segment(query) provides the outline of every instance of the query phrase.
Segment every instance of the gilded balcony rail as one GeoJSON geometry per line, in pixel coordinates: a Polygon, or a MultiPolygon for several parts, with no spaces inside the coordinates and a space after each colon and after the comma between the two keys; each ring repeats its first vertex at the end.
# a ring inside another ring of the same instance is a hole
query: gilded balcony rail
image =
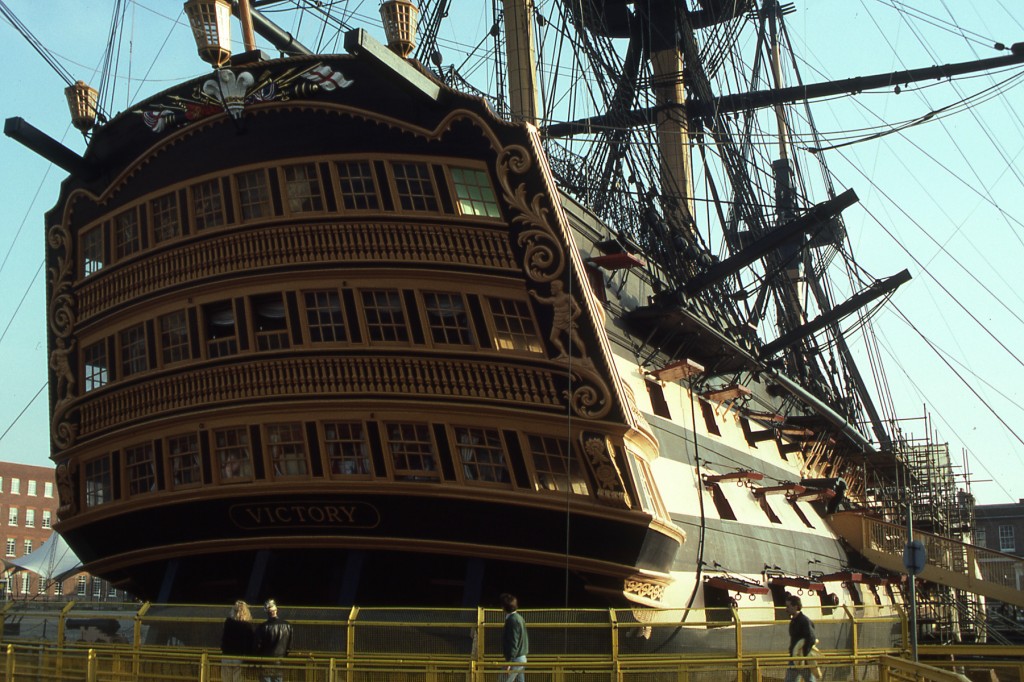
{"type": "MultiPolygon", "coordinates": [[[[996,599],[1013,605],[1024,606],[1024,559],[915,529],[914,539],[922,541],[927,551],[927,565],[919,576],[923,579],[996,599]]],[[[861,512],[847,511],[834,514],[828,519],[832,528],[868,559],[884,569],[899,573],[905,572],[903,564],[903,551],[907,541],[907,531],[905,527],[870,517],[861,512]]]]}

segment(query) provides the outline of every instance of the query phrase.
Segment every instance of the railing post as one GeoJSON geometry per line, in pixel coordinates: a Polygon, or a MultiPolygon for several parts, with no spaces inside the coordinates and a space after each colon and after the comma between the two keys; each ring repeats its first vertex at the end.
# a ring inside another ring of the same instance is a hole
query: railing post
{"type": "Polygon", "coordinates": [[[620,635],[618,627],[617,613],[613,608],[609,608],[609,615],[611,642],[612,663],[619,661],[619,645],[620,635]]]}
{"type": "Polygon", "coordinates": [[[353,606],[350,612],[347,625],[346,640],[346,678],[347,682],[352,682],[355,674],[353,661],[355,645],[355,624],[357,617],[359,607],[353,606]]]}
{"type": "Polygon", "coordinates": [[[12,644],[8,644],[6,648],[5,673],[5,682],[14,682],[15,664],[14,646],[12,644]]]}
{"type": "Polygon", "coordinates": [[[210,678],[209,670],[210,662],[208,652],[204,651],[201,655],[200,660],[200,667],[199,682],[207,682],[210,678]]]}
{"type": "Polygon", "coordinates": [[[730,606],[730,610],[734,624],[735,634],[735,650],[734,654],[737,659],[742,657],[743,646],[742,645],[742,627],[737,607],[733,606],[730,606]]]}
{"type": "Polygon", "coordinates": [[[93,649],[89,649],[87,655],[87,671],[86,682],[96,682],[97,678],[97,667],[98,667],[96,655],[96,651],[93,649]]]}

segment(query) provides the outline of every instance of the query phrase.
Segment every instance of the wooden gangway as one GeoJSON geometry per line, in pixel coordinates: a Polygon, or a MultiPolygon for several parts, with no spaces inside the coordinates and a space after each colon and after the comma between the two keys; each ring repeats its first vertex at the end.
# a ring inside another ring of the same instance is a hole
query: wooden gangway
{"type": "MultiPolygon", "coordinates": [[[[998,600],[1024,608],[1024,559],[938,535],[915,530],[914,539],[922,542],[927,550],[927,565],[919,575],[923,579],[998,600]]],[[[882,568],[897,573],[904,573],[903,553],[907,540],[907,529],[903,526],[880,520],[857,511],[845,511],[829,515],[828,521],[834,531],[866,558],[882,568]]]]}

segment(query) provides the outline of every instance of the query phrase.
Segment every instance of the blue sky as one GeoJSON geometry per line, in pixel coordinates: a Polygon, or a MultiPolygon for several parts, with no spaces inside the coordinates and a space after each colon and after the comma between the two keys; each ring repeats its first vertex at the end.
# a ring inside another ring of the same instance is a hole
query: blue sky
{"type": "MultiPolygon", "coordinates": [[[[1024,499],[1024,362],[1018,349],[1024,325],[1024,301],[1017,281],[1024,258],[1024,130],[1020,110],[1022,69],[1010,72],[883,93],[863,94],[847,102],[814,104],[814,120],[829,140],[864,138],[880,131],[880,121],[907,122],[936,110],[931,122],[826,153],[838,190],[853,186],[862,201],[844,213],[854,250],[868,273],[881,278],[908,267],[913,277],[873,319],[894,413],[913,419],[900,423],[904,432],[921,438],[929,429],[939,442],[949,442],[954,463],[967,459],[974,482],[972,489],[982,504],[1024,499]],[[996,84],[1017,75],[1008,93],[996,84]],[[967,97],[971,107],[955,105],[967,97]]],[[[799,66],[807,82],[1000,55],[990,43],[1024,41],[1024,6],[1004,0],[982,0],[966,3],[939,2],[918,2],[924,12],[894,0],[823,0],[798,4],[797,12],[786,17],[790,35],[805,59],[799,66]]],[[[42,214],[55,203],[62,172],[8,138],[0,138],[0,191],[4,208],[0,237],[0,330],[6,398],[0,405],[0,459],[46,465],[48,456],[42,214]]],[[[115,112],[175,81],[206,73],[176,2],[128,2],[124,21],[134,29],[119,42],[120,61],[109,109],[115,112]]],[[[20,116],[78,152],[85,150],[81,135],[70,127],[61,79],[8,23],[0,21],[7,63],[0,75],[2,117],[20,116]]],[[[95,85],[110,21],[108,2],[8,0],[7,5],[72,75],[95,85]]],[[[440,35],[451,48],[479,43],[490,23],[477,1],[463,4],[475,8],[440,35]]],[[[377,23],[375,2],[350,3],[359,10],[351,24],[377,23]]],[[[866,374],[873,368],[853,337],[866,374]]],[[[541,11],[551,11],[548,1],[537,3],[541,11]]]]}

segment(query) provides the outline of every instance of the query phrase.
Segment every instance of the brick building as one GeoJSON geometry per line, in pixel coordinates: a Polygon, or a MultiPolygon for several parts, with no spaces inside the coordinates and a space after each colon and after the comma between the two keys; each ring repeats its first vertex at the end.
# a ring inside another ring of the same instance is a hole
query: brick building
{"type": "MultiPolygon", "coordinates": [[[[0,461],[0,523],[4,528],[3,558],[7,560],[22,556],[40,548],[53,534],[52,526],[57,520],[58,499],[53,467],[39,466],[0,461]]],[[[15,571],[12,565],[5,560],[0,577],[0,595],[4,599],[64,599],[114,601],[124,601],[128,597],[121,591],[115,589],[105,581],[83,572],[69,576],[60,581],[45,581],[40,575],[27,571],[15,571]]]]}
{"type": "Polygon", "coordinates": [[[1018,556],[1024,556],[1024,498],[1015,503],[980,505],[975,508],[975,545],[1018,556]]]}

